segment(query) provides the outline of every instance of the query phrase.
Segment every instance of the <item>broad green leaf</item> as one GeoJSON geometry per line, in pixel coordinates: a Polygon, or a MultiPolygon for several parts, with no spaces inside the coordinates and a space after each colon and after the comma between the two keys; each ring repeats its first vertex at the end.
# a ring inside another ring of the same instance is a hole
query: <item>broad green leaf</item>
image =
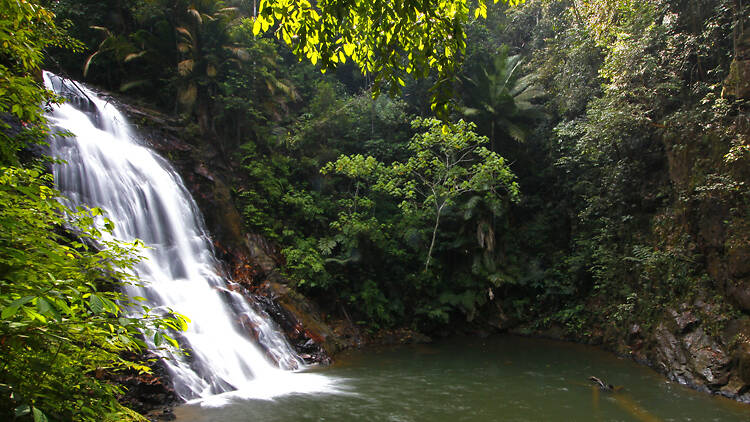
{"type": "Polygon", "coordinates": [[[14,413],[15,413],[15,417],[18,418],[27,415],[31,412],[31,408],[28,404],[24,404],[15,408],[14,413]]]}
{"type": "Polygon", "coordinates": [[[12,302],[9,306],[14,307],[18,307],[22,306],[27,303],[31,302],[36,297],[34,296],[25,296],[12,302]]]}
{"type": "Polygon", "coordinates": [[[164,335],[163,337],[172,347],[177,348],[179,347],[179,345],[176,340],[171,337],[172,336],[164,335]]]}
{"type": "Polygon", "coordinates": [[[163,345],[164,339],[164,335],[163,337],[162,333],[157,331],[154,335],[153,338],[154,345],[157,347],[161,346],[162,343],[163,345]]]}
{"type": "Polygon", "coordinates": [[[9,306],[4,308],[3,307],[2,313],[1,311],[0,317],[5,320],[9,319],[15,315],[18,311],[20,307],[14,306],[9,306]]]}
{"type": "Polygon", "coordinates": [[[89,298],[89,304],[91,311],[95,314],[100,314],[104,309],[104,304],[100,297],[95,294],[91,294],[89,298]]]}
{"type": "Polygon", "coordinates": [[[120,313],[120,308],[113,302],[109,299],[105,297],[100,297],[100,301],[101,300],[103,304],[104,310],[108,312],[116,315],[120,313]]]}
{"type": "Polygon", "coordinates": [[[52,317],[59,322],[62,319],[60,313],[52,303],[42,296],[37,299],[37,309],[40,314],[50,317],[52,317]]]}
{"type": "Polygon", "coordinates": [[[33,407],[32,409],[34,422],[48,422],[48,420],[45,414],[40,410],[36,407],[33,407]]]}

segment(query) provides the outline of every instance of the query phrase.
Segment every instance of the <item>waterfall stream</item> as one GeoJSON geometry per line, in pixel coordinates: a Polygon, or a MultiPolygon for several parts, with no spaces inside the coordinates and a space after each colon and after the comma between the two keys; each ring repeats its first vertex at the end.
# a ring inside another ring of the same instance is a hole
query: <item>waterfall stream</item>
{"type": "Polygon", "coordinates": [[[46,87],[67,98],[67,102],[50,110],[47,115],[50,126],[56,130],[69,132],[72,136],[56,136],[50,142],[51,156],[65,161],[53,167],[56,185],[72,206],[86,205],[103,209],[115,226],[114,237],[124,241],[142,240],[147,247],[140,253],[145,257],[134,269],[143,285],[126,287],[126,294],[146,298],[145,304],[154,310],[171,309],[190,318],[188,329],[179,336],[182,347],[189,351],[189,356],[165,350],[158,350],[171,376],[176,393],[185,400],[206,398],[221,393],[238,390],[246,397],[269,398],[293,392],[320,392],[331,390],[331,380],[320,375],[293,373],[305,366],[272,321],[242,295],[233,289],[220,271],[199,210],[179,176],[167,161],[145,146],[130,129],[125,118],[115,107],[84,86],[45,72],[44,76],[46,87]]]}

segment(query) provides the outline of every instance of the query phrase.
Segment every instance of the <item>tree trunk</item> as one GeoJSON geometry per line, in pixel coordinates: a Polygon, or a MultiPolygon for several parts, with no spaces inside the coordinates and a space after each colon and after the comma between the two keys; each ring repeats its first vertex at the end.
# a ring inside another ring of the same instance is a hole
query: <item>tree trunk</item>
{"type": "Polygon", "coordinates": [[[495,122],[496,121],[492,120],[491,125],[490,144],[490,150],[494,152],[496,152],[495,149],[495,144],[494,140],[495,136],[495,122]]]}
{"type": "Polygon", "coordinates": [[[428,252],[428,254],[425,265],[425,271],[428,269],[431,261],[431,256],[436,240],[436,234],[438,229],[440,217],[442,209],[442,204],[437,210],[436,219],[433,231],[431,243],[428,252]]]}

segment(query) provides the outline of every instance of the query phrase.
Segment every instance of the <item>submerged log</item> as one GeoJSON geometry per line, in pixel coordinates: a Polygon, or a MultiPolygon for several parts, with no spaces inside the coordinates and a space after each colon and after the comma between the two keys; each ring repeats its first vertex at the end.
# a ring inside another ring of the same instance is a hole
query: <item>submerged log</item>
{"type": "MultiPolygon", "coordinates": [[[[628,394],[624,393],[613,394],[614,402],[624,410],[631,414],[636,420],[643,422],[661,422],[661,420],[636,403],[628,394]]],[[[614,393],[621,392],[622,386],[614,386],[605,382],[599,378],[591,375],[588,379],[598,388],[592,387],[593,408],[598,412],[599,407],[600,391],[614,393]]]]}

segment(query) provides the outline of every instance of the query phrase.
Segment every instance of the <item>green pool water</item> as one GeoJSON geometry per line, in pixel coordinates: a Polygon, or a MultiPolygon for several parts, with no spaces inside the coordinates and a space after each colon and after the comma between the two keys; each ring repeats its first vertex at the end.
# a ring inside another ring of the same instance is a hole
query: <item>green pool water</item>
{"type": "Polygon", "coordinates": [[[334,366],[309,371],[330,379],[335,391],[327,393],[283,395],[270,400],[229,397],[220,408],[194,404],[181,406],[175,410],[179,422],[220,421],[231,422],[260,421],[588,421],[750,421],[750,406],[699,392],[666,380],[652,370],[595,348],[562,342],[506,336],[483,338],[457,338],[431,344],[361,350],[338,356],[334,366]],[[593,375],[622,388],[613,393],[601,392],[586,379],[593,375]]]}

